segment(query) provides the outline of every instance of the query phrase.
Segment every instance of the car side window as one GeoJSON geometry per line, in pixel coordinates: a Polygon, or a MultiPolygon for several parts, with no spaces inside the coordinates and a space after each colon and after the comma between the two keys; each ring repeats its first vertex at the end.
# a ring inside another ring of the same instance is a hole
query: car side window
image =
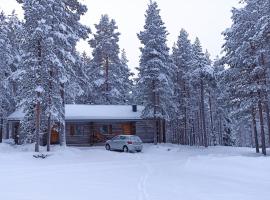
{"type": "Polygon", "coordinates": [[[120,140],[125,140],[127,138],[124,136],[120,136],[120,140]]]}
{"type": "Polygon", "coordinates": [[[116,136],[111,139],[113,140],[118,140],[119,138],[119,136],[116,136]]]}

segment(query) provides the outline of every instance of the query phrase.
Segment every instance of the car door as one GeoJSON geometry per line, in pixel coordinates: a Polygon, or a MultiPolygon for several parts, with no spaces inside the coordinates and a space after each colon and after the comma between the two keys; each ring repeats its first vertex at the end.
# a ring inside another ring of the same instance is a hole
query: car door
{"type": "Polygon", "coordinates": [[[118,146],[119,150],[122,150],[124,146],[125,144],[126,146],[126,138],[127,140],[126,136],[120,136],[119,139],[118,146]]]}
{"type": "Polygon", "coordinates": [[[111,149],[118,149],[119,137],[120,136],[115,136],[115,137],[111,139],[111,141],[110,145],[111,149]]]}

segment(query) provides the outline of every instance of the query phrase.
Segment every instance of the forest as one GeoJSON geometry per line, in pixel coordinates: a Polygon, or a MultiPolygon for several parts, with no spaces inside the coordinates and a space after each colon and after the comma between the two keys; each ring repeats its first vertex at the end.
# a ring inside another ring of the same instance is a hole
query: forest
{"type": "MultiPolygon", "coordinates": [[[[87,12],[88,8],[77,0],[49,0],[45,1],[35,0],[17,0],[21,5],[24,11],[24,20],[19,19],[14,11],[10,16],[2,12],[0,16],[0,137],[2,142],[2,136],[6,128],[7,117],[17,109],[23,109],[26,114],[20,125],[21,142],[25,144],[36,143],[35,150],[39,152],[39,139],[41,134],[46,134],[49,142],[51,131],[55,124],[60,124],[60,144],[65,147],[65,104],[128,105],[144,105],[143,118],[156,120],[156,131],[155,144],[162,140],[157,137],[163,126],[166,126],[166,142],[176,144],[196,146],[225,146],[252,147],[266,156],[266,148],[270,146],[270,21],[270,1],[262,0],[243,0],[241,8],[232,8],[232,25],[221,33],[225,40],[220,57],[213,58],[203,47],[198,37],[192,42],[187,31],[179,27],[180,33],[172,47],[167,46],[167,37],[169,33],[163,20],[157,2],[149,1],[145,16],[145,24],[143,28],[137,35],[141,45],[139,66],[135,75],[131,70],[125,49],[121,49],[119,43],[121,35],[115,20],[106,14],[102,15],[94,30],[80,23],[80,19],[87,12]],[[75,46],[81,40],[86,40],[93,51],[80,54],[75,46]]],[[[90,20],[88,25],[95,23],[90,20]]]]}

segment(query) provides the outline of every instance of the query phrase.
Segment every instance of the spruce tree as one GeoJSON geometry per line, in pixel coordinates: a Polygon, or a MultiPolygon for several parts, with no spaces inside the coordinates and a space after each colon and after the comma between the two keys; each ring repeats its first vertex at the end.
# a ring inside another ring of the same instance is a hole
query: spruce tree
{"type": "Polygon", "coordinates": [[[141,49],[138,87],[140,90],[138,94],[142,96],[143,104],[145,108],[143,112],[143,118],[153,119],[156,123],[156,134],[154,139],[155,143],[160,142],[165,139],[165,133],[163,132],[164,120],[169,120],[171,107],[173,105],[172,100],[173,88],[172,81],[173,65],[169,53],[169,49],[166,44],[167,38],[168,33],[160,15],[160,11],[156,2],[151,1],[146,12],[146,19],[143,31],[138,34],[138,38],[143,46],[141,49]]]}

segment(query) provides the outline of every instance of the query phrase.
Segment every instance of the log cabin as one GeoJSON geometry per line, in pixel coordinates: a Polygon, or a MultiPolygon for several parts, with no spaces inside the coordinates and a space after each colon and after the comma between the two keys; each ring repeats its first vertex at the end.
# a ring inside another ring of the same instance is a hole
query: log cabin
{"type": "MultiPolygon", "coordinates": [[[[132,105],[73,105],[65,105],[65,133],[67,146],[88,146],[102,144],[107,140],[119,134],[133,135],[137,135],[146,143],[150,143],[154,142],[154,138],[155,124],[154,120],[146,120],[141,117],[143,109],[143,106],[132,105]]],[[[20,144],[20,132],[19,134],[20,121],[24,118],[24,114],[21,110],[17,110],[8,117],[7,123],[6,139],[14,139],[16,144],[20,144]]],[[[59,132],[56,126],[51,130],[51,144],[59,144],[59,132]]],[[[46,146],[46,133],[41,138],[41,144],[46,146]]]]}

